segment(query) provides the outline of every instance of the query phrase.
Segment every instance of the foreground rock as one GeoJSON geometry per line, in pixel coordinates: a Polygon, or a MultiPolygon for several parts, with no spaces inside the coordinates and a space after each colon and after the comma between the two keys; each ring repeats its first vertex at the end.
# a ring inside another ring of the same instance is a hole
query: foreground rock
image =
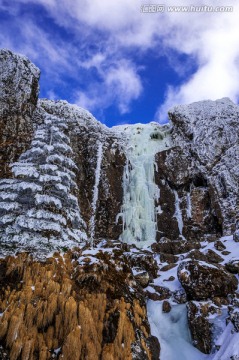
{"type": "Polygon", "coordinates": [[[191,333],[194,345],[202,352],[208,354],[212,351],[212,329],[213,325],[209,320],[209,315],[220,314],[221,312],[220,308],[211,302],[212,301],[201,303],[191,301],[187,305],[189,326],[191,333]]]}
{"type": "Polygon", "coordinates": [[[108,248],[97,251],[87,248],[68,252],[63,256],[57,254],[43,262],[34,261],[29,255],[23,253],[15,257],[9,257],[0,261],[1,275],[0,312],[4,313],[0,320],[0,340],[4,348],[1,353],[9,353],[10,359],[32,360],[37,359],[44,360],[56,357],[68,360],[95,359],[143,359],[159,359],[159,345],[157,339],[151,336],[142,289],[134,279],[132,271],[121,249],[116,246],[113,251],[108,248]]]}
{"type": "Polygon", "coordinates": [[[178,268],[178,277],[182,285],[186,292],[187,296],[189,300],[202,300],[215,297],[227,297],[227,295],[235,292],[237,288],[238,282],[235,276],[232,275],[224,270],[213,265],[207,263],[203,261],[189,260],[181,263],[178,268]]]}

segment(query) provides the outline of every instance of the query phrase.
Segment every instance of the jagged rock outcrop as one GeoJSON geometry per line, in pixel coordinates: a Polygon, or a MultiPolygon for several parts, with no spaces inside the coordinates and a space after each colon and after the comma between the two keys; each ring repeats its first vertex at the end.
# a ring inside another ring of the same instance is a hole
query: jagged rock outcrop
{"type": "Polygon", "coordinates": [[[76,174],[76,182],[78,186],[78,199],[83,218],[87,226],[87,233],[89,237],[110,238],[117,239],[122,231],[122,226],[116,222],[116,217],[120,210],[123,195],[122,184],[123,172],[125,161],[125,155],[122,150],[121,140],[115,133],[99,122],[87,111],[76,106],[68,104],[66,101],[60,101],[40,100],[38,103],[38,111],[43,119],[47,116],[54,116],[60,119],[66,124],[69,135],[69,141],[72,151],[72,157],[77,165],[76,174]]]}
{"type": "Polygon", "coordinates": [[[0,174],[0,228],[2,248],[3,253],[13,253],[18,243],[18,249],[22,248],[29,251],[32,249],[47,253],[52,249],[69,248],[80,243],[84,240],[98,238],[119,238],[122,231],[122,226],[120,222],[116,223],[116,217],[120,210],[123,196],[121,182],[125,160],[125,156],[121,149],[122,147],[116,134],[93,118],[87,111],[62,101],[39,100],[37,105],[39,70],[25,58],[14,54],[9,51],[1,51],[1,100],[2,142],[2,160],[4,164],[0,174]],[[24,135],[24,140],[20,137],[24,135]]]}
{"type": "Polygon", "coordinates": [[[159,154],[157,159],[159,169],[162,169],[162,177],[171,191],[171,195],[176,188],[178,192],[184,226],[182,232],[186,238],[194,238],[197,234],[201,236],[206,233],[229,234],[236,230],[236,223],[239,211],[238,185],[239,181],[238,173],[239,155],[239,107],[227,98],[215,101],[204,101],[187,105],[176,106],[168,113],[172,124],[172,137],[175,147],[159,154]]]}
{"type": "Polygon", "coordinates": [[[209,354],[212,349],[212,332],[213,324],[209,321],[210,315],[221,314],[221,309],[210,301],[201,303],[199,302],[190,301],[187,305],[189,325],[193,340],[194,344],[200,351],[204,353],[209,354]]]}
{"type": "Polygon", "coordinates": [[[38,81],[40,76],[40,70],[25,57],[13,55],[13,53],[7,50],[2,50],[0,53],[0,178],[12,175],[9,165],[16,160],[23,151],[27,149],[33,136],[34,124],[32,116],[37,104],[39,89],[38,81]]]}
{"type": "MultiPolygon", "coordinates": [[[[133,263],[142,255],[140,251],[136,251],[127,257],[119,242],[105,242],[98,245],[94,252],[87,246],[80,250],[70,251],[63,256],[56,254],[45,262],[34,261],[30,255],[23,253],[15,257],[9,257],[0,260],[1,275],[0,280],[1,289],[0,308],[2,315],[0,319],[0,341],[7,351],[11,360],[16,359],[27,360],[38,359],[42,360],[56,358],[73,360],[88,359],[149,359],[158,360],[160,348],[157,339],[151,336],[146,314],[145,301],[142,289],[133,274],[133,263]]],[[[149,266],[155,264],[152,256],[146,254],[149,266]]],[[[145,267],[141,264],[144,271],[145,267]]]]}
{"type": "Polygon", "coordinates": [[[12,173],[15,175],[15,179],[0,179],[0,185],[1,191],[0,196],[2,200],[0,204],[1,223],[0,234],[2,237],[2,245],[6,251],[11,251],[11,247],[22,248],[29,251],[47,252],[46,254],[54,248],[68,247],[79,244],[80,240],[86,239],[86,235],[84,231],[84,223],[81,217],[78,201],[78,189],[75,180],[77,167],[75,163],[72,159],[72,151],[66,125],[60,118],[53,117],[46,117],[44,123],[39,125],[35,133],[29,149],[21,155],[17,162],[11,164],[12,173]]]}
{"type": "Polygon", "coordinates": [[[237,278],[229,273],[223,269],[211,264],[204,262],[205,261],[188,260],[181,263],[178,268],[178,278],[186,292],[188,299],[197,300],[205,300],[209,298],[218,297],[225,297],[229,294],[233,294],[237,288],[238,282],[237,278]]]}

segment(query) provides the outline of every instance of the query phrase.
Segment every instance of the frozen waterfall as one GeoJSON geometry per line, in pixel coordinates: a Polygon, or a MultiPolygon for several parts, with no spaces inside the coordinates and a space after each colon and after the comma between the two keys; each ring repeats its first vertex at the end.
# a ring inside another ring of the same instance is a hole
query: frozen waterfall
{"type": "Polygon", "coordinates": [[[156,166],[155,161],[155,154],[170,147],[171,143],[170,138],[170,128],[167,126],[161,126],[156,123],[150,123],[145,125],[141,124],[130,125],[119,128],[124,131],[127,137],[127,150],[126,148],[127,161],[124,169],[123,182],[123,193],[124,191],[122,210],[118,217],[122,217],[123,223],[123,232],[121,236],[121,240],[128,243],[137,243],[138,247],[150,244],[155,241],[157,226],[156,218],[157,212],[155,206],[155,201],[160,197],[159,189],[155,182],[154,178],[156,166]]]}

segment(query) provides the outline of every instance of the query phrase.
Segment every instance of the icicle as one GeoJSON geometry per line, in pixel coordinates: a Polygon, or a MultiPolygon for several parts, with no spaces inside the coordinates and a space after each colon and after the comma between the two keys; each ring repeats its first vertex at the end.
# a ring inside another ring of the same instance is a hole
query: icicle
{"type": "Polygon", "coordinates": [[[174,216],[176,217],[178,223],[178,227],[180,235],[182,235],[183,225],[182,213],[180,207],[180,202],[177,191],[175,190],[174,189],[175,201],[175,212],[174,216]]]}
{"type": "Polygon", "coordinates": [[[191,188],[190,186],[190,191],[188,192],[187,193],[187,206],[186,213],[188,218],[192,218],[192,213],[191,202],[191,188]]]}
{"type": "Polygon", "coordinates": [[[92,215],[90,221],[90,238],[92,243],[93,243],[95,232],[95,223],[96,209],[98,198],[99,189],[99,185],[101,174],[101,167],[103,155],[103,144],[100,142],[98,142],[97,159],[97,161],[95,173],[95,182],[93,190],[93,194],[92,205],[91,204],[92,210],[92,215]]]}

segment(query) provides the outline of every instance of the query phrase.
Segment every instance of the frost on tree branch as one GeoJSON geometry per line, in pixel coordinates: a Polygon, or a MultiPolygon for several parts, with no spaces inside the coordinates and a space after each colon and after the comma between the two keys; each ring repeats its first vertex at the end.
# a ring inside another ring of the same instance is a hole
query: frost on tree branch
{"type": "Polygon", "coordinates": [[[46,250],[66,248],[74,246],[87,239],[84,229],[85,225],[81,217],[77,196],[78,189],[75,180],[75,170],[78,168],[72,158],[72,150],[70,146],[70,141],[67,135],[67,126],[60,118],[50,115],[46,115],[44,123],[39,126],[32,141],[30,149],[23,153],[17,162],[11,164],[11,169],[16,179],[0,179],[0,234],[3,242],[6,248],[14,246],[14,243],[20,243],[26,249],[35,249],[46,250]]]}

